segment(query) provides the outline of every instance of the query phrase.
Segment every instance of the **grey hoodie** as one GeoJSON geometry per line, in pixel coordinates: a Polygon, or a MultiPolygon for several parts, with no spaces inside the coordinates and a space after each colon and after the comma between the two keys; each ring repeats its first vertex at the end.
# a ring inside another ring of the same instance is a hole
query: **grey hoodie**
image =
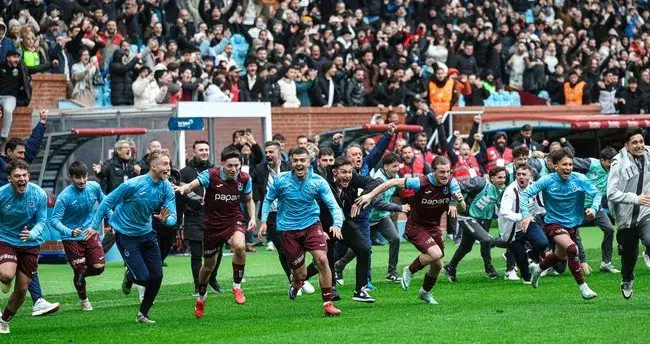
{"type": "Polygon", "coordinates": [[[609,207],[614,215],[619,229],[628,229],[650,220],[650,207],[642,206],[639,205],[639,196],[644,193],[650,193],[650,146],[646,146],[644,155],[643,168],[641,171],[631,155],[624,148],[613,158],[607,184],[607,196],[609,207]],[[642,185],[639,185],[641,175],[643,177],[642,185]]]}

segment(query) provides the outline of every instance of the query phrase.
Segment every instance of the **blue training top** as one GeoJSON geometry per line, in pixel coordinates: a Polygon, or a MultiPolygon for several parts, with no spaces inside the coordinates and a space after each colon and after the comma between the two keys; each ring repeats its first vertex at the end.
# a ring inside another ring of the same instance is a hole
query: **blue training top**
{"type": "Polygon", "coordinates": [[[92,221],[92,225],[94,229],[100,228],[102,219],[109,214],[109,210],[114,209],[109,221],[111,227],[122,234],[130,236],[142,236],[152,231],[152,214],[162,207],[167,207],[169,211],[169,217],[163,224],[170,227],[176,225],[177,217],[175,199],[175,195],[170,182],[166,180],[154,181],[149,172],[148,174],[130,179],[122,184],[108,195],[101,203],[92,221]]]}
{"type": "Polygon", "coordinates": [[[273,184],[269,186],[263,205],[262,212],[262,222],[267,221],[272,203],[277,199],[278,218],[277,223],[277,231],[303,230],[311,226],[319,220],[320,210],[316,199],[321,198],[332,214],[333,222],[334,227],[341,228],[343,221],[343,214],[335,199],[327,182],[321,177],[313,172],[310,166],[304,180],[297,178],[292,171],[282,173],[274,179],[273,184]]]}
{"type": "MultiPolygon", "coordinates": [[[[72,237],[72,231],[78,227],[83,231],[90,227],[95,213],[95,205],[101,203],[105,197],[99,184],[93,181],[88,181],[84,189],[80,189],[74,185],[67,186],[58,196],[50,221],[50,225],[60,233],[61,239],[65,241],[72,240],[83,240],[83,236],[72,237]]],[[[113,212],[109,209],[108,214],[109,219],[113,212]]]]}
{"type": "Polygon", "coordinates": [[[28,183],[24,194],[17,194],[10,183],[0,187],[0,241],[19,247],[31,247],[40,246],[43,242],[42,236],[47,224],[47,193],[37,185],[32,183],[28,183]],[[26,226],[30,233],[30,238],[26,241],[20,240],[20,234],[23,230],[26,226]]]}

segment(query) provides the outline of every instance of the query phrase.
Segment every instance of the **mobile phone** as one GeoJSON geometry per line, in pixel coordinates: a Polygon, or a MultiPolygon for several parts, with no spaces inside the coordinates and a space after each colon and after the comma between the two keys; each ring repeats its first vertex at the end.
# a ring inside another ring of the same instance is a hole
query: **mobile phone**
{"type": "Polygon", "coordinates": [[[252,133],[252,132],[251,128],[246,128],[245,131],[247,133],[252,133]]]}

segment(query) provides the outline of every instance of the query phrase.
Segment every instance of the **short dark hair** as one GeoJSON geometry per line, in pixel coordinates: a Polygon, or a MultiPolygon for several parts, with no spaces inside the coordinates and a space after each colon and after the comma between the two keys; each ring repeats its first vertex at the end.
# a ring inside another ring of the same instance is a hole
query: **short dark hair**
{"type": "Polygon", "coordinates": [[[335,155],[333,149],[329,147],[325,147],[320,149],[318,154],[318,158],[320,158],[324,156],[333,156],[335,155]]]}
{"type": "MultiPolygon", "coordinates": [[[[640,135],[644,136],[644,133],[642,128],[638,127],[631,127],[627,129],[626,128],[625,134],[626,142],[629,142],[630,138],[636,135],[640,135]]],[[[9,140],[7,143],[8,146],[9,142],[9,140]]],[[[7,150],[7,148],[4,149],[7,150]]]]}
{"type": "Polygon", "coordinates": [[[205,140],[199,139],[201,140],[196,140],[193,144],[192,148],[195,149],[197,145],[201,144],[205,144],[209,146],[209,142],[205,140]]]}
{"type": "Polygon", "coordinates": [[[278,150],[281,150],[281,147],[279,142],[275,141],[267,141],[266,143],[265,141],[264,148],[266,148],[272,146],[274,146],[278,148],[278,150]]]}
{"type": "Polygon", "coordinates": [[[278,133],[272,136],[272,140],[274,141],[281,142],[285,142],[286,140],[284,136],[282,134],[278,133]]]}
{"type": "Polygon", "coordinates": [[[349,165],[353,164],[349,161],[351,160],[344,156],[339,156],[341,157],[336,158],[332,167],[333,168],[335,169],[340,167],[342,166],[349,165]]]}
{"type": "Polygon", "coordinates": [[[490,170],[488,174],[490,178],[495,176],[499,173],[501,172],[505,172],[507,176],[507,171],[505,167],[500,166],[496,166],[498,167],[495,167],[491,170],[490,170]]]}
{"type": "Polygon", "coordinates": [[[556,150],[551,153],[550,154],[552,163],[555,164],[559,163],[563,158],[568,157],[572,159],[573,159],[574,156],[570,149],[569,149],[565,147],[564,148],[557,150],[556,150]]]}
{"type": "Polygon", "coordinates": [[[532,127],[530,124],[525,124],[522,126],[520,131],[532,131],[533,128],[532,127]]]}
{"type": "Polygon", "coordinates": [[[8,154],[9,150],[13,151],[19,146],[26,146],[25,142],[22,138],[16,137],[11,137],[5,144],[5,154],[8,154]]]}
{"type": "Polygon", "coordinates": [[[441,155],[437,155],[433,160],[431,164],[431,168],[435,171],[437,168],[437,166],[442,165],[450,164],[450,163],[449,159],[441,155]]]}
{"type": "Polygon", "coordinates": [[[617,155],[617,151],[613,148],[611,147],[607,147],[600,151],[599,158],[602,160],[610,161],[617,155]]]}
{"type": "Polygon", "coordinates": [[[415,137],[416,141],[419,137],[423,137],[428,138],[426,133],[424,132],[420,132],[416,134],[415,137]]]}
{"type": "Polygon", "coordinates": [[[12,159],[7,165],[6,170],[8,175],[11,176],[12,172],[17,169],[29,170],[29,164],[25,161],[21,159],[12,159]]]}
{"type": "Polygon", "coordinates": [[[331,61],[327,61],[323,63],[322,68],[322,73],[324,74],[331,69],[334,65],[331,61]]]}
{"type": "Polygon", "coordinates": [[[239,135],[239,136],[243,136],[245,135],[245,131],[243,130],[237,130],[232,133],[232,141],[234,142],[236,137],[239,135]]]}
{"type": "Polygon", "coordinates": [[[297,137],[296,142],[299,142],[297,141],[303,138],[308,139],[308,141],[309,141],[308,137],[306,135],[302,135],[302,134],[298,136],[297,137]]]}
{"type": "Polygon", "coordinates": [[[69,167],[68,172],[69,176],[76,177],[83,177],[88,175],[88,170],[87,166],[84,162],[77,160],[72,163],[69,167]]]}
{"type": "Polygon", "coordinates": [[[298,147],[291,149],[289,152],[289,156],[291,157],[294,155],[303,155],[301,154],[309,155],[309,151],[306,148],[302,147],[298,147]]]}
{"type": "Polygon", "coordinates": [[[235,148],[230,147],[232,148],[227,148],[222,151],[221,154],[221,161],[224,162],[229,159],[234,158],[241,159],[241,155],[240,151],[235,148]]]}
{"type": "Polygon", "coordinates": [[[390,152],[383,157],[383,164],[384,166],[389,165],[395,162],[397,162],[401,160],[400,156],[396,153],[392,152],[390,152]]]}
{"type": "Polygon", "coordinates": [[[518,146],[512,150],[512,154],[513,158],[516,158],[522,156],[529,156],[530,152],[528,148],[525,146],[518,146]]]}
{"type": "Polygon", "coordinates": [[[638,82],[637,78],[636,78],[632,76],[630,77],[629,77],[627,82],[628,84],[628,85],[633,83],[635,84],[639,83],[638,82]]]}

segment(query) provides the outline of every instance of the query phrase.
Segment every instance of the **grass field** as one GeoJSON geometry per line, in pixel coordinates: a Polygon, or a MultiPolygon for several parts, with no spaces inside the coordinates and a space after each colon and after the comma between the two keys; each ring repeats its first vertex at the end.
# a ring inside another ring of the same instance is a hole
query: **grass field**
{"type": "MultiPolygon", "coordinates": [[[[640,258],[637,268],[635,296],[630,300],[624,300],[619,293],[620,275],[599,273],[601,231],[586,227],[582,233],[589,263],[596,270],[587,280],[592,289],[598,293],[598,298],[589,302],[583,301],[573,278],[568,272],[558,277],[548,277],[541,280],[539,290],[518,282],[500,280],[490,281],[483,277],[478,245],[459,267],[459,283],[453,284],[442,278],[432,292],[440,304],[436,306],[426,305],[417,299],[417,291],[422,283],[423,271],[417,274],[408,292],[403,291],[399,285],[386,282],[384,278],[387,261],[387,247],[373,247],[373,282],[379,289],[372,294],[378,301],[373,304],[362,304],[351,301],[354,265],[346,270],[346,284],[338,289],[344,299],[336,304],[344,312],[337,318],[322,317],[322,304],[319,292],[290,301],[286,295],[286,283],[274,252],[259,252],[248,255],[244,288],[248,302],[241,307],[235,304],[231,293],[208,295],[205,318],[197,320],[193,315],[194,298],[188,257],[171,257],[166,268],[162,289],[150,315],[158,323],[151,327],[134,323],[138,306],[137,291],[128,296],[121,294],[120,285],[123,269],[120,264],[110,263],[104,275],[88,279],[89,296],[95,311],[82,313],[79,309],[79,301],[73,287],[71,268],[63,265],[43,265],[39,267],[44,294],[48,300],[61,302],[62,310],[47,317],[30,317],[31,303],[29,299],[11,323],[11,334],[1,338],[3,343],[305,343],[313,342],[364,343],[406,342],[410,343],[471,342],[552,342],[627,343],[646,342],[650,331],[650,274],[640,258]]],[[[399,270],[414,259],[416,251],[409,243],[402,243],[399,270]]],[[[230,257],[223,260],[219,275],[222,286],[228,287],[232,280],[230,257]]],[[[502,250],[493,250],[495,267],[502,273],[505,263],[500,257],[502,250]]],[[[449,258],[455,249],[452,243],[447,243],[446,253],[449,258]]],[[[0,295],[3,308],[6,302],[6,295],[0,295]]],[[[615,266],[620,266],[615,251],[615,266]]]]}

